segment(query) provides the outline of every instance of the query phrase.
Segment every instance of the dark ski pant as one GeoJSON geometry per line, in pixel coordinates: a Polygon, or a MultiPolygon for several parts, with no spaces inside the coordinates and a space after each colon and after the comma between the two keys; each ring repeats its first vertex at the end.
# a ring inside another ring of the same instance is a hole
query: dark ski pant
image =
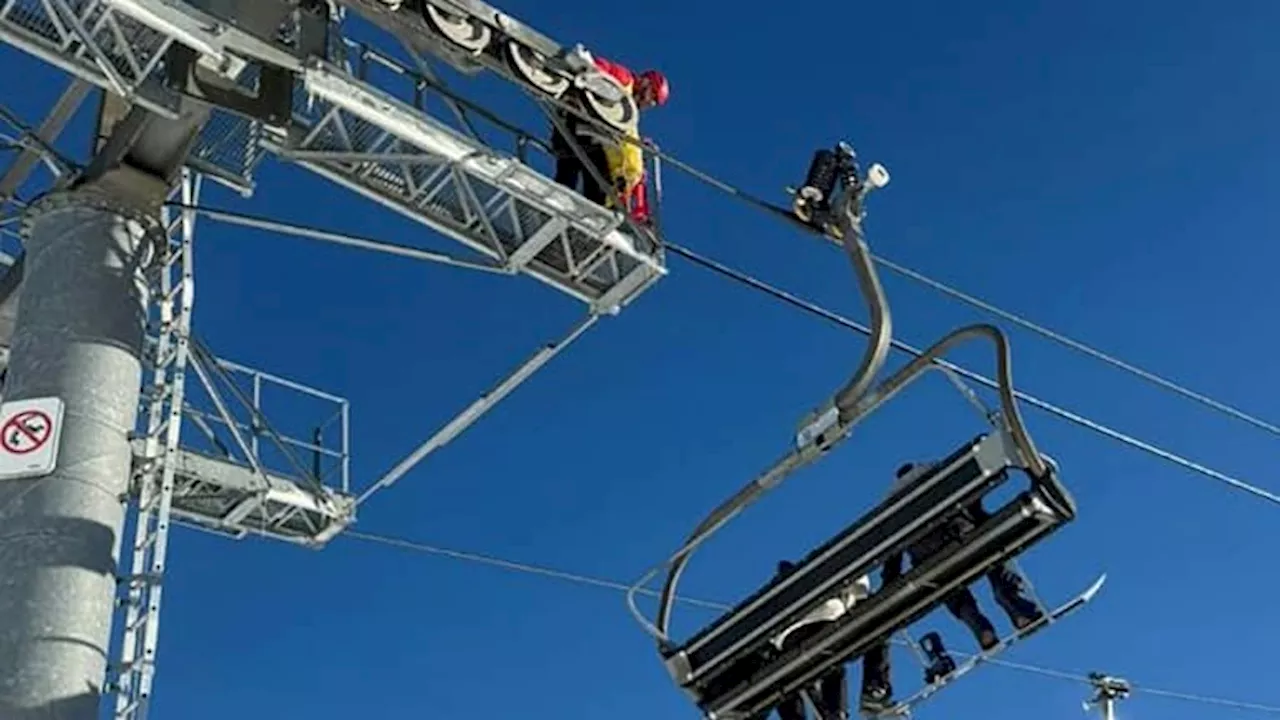
{"type": "MultiPolygon", "coordinates": [[[[986,576],[991,586],[993,595],[999,605],[1011,616],[1032,612],[1035,608],[1022,596],[1019,578],[1005,563],[1000,563],[987,572],[986,576]]],[[[943,604],[952,615],[967,626],[976,636],[985,631],[995,632],[992,624],[983,614],[971,590],[967,587],[959,587],[944,597],[943,604]]],[[[913,568],[924,563],[948,545],[946,538],[941,542],[927,536],[922,542],[907,551],[913,568]]],[[[893,557],[886,562],[882,582],[888,584],[901,576],[901,557],[893,557]]]]}
{"type": "MultiPolygon", "coordinates": [[[[556,159],[554,181],[573,190],[579,190],[586,200],[605,207],[608,196],[608,189],[602,187],[579,158],[570,140],[561,133],[558,128],[553,127],[551,141],[551,149],[556,159]]],[[[604,146],[601,143],[576,132],[582,121],[566,113],[559,113],[558,118],[575,138],[579,146],[591,164],[606,181],[610,181],[610,169],[604,146]]]]}
{"type": "MultiPolygon", "coordinates": [[[[922,538],[906,550],[913,567],[921,565],[956,541],[956,537],[965,533],[988,517],[984,509],[977,507],[965,511],[951,523],[946,524],[922,538]]],[[[997,603],[1012,617],[1037,612],[1035,605],[1022,596],[1020,580],[1007,564],[1002,562],[993,567],[986,575],[997,603]]],[[[964,624],[979,638],[986,633],[994,640],[996,631],[989,619],[981,612],[976,599],[968,587],[960,587],[945,596],[942,603],[952,615],[964,624]]],[[[890,687],[890,668],[887,647],[881,644],[872,648],[864,655],[862,689],[865,695],[872,687],[890,687]]],[[[881,582],[886,585],[901,576],[901,554],[886,559],[881,582]]]]}

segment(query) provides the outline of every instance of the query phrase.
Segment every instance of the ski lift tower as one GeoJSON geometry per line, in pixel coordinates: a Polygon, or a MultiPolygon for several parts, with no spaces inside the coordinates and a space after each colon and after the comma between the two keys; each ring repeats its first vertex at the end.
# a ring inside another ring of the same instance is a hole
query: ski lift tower
{"type": "MultiPolygon", "coordinates": [[[[430,69],[433,52],[456,66],[484,68],[465,17],[503,24],[485,38],[524,38],[503,44],[516,67],[560,99],[570,83],[546,62],[554,43],[474,0],[446,12],[417,3],[347,2],[415,53],[413,68],[343,34],[343,10],[327,0],[0,0],[0,41],[66,73],[68,87],[42,120],[28,123],[0,105],[0,234],[20,237],[0,281],[0,366],[4,374],[0,445],[11,435],[17,445],[0,456],[0,716],[95,720],[105,695],[116,720],[144,718],[154,675],[168,532],[173,521],[240,538],[249,534],[320,548],[353,522],[360,503],[457,435],[604,315],[615,314],[667,273],[658,237],[549,180],[529,156],[542,142],[448,92],[430,69]],[[381,477],[356,488],[348,480],[347,405],[343,399],[220,359],[192,335],[194,225],[202,215],[474,270],[529,276],[586,305],[585,317],[562,338],[543,347],[381,477]],[[247,196],[284,191],[256,185],[255,169],[272,159],[303,169],[421,224],[425,236],[442,236],[469,256],[297,228],[198,208],[201,187],[213,181],[247,196]],[[330,403],[333,417],[317,419],[314,438],[277,430],[267,420],[260,391],[273,383],[330,403]],[[50,146],[89,101],[96,117],[85,157],[63,157],[50,146]],[[405,38],[432,18],[439,42],[405,38]],[[476,118],[489,118],[500,141],[475,131],[476,118]],[[40,450],[15,461],[33,443],[40,450]]],[[[635,119],[615,93],[602,88],[585,103],[619,128],[635,119]]]]}
{"type": "Polygon", "coordinates": [[[1096,707],[1102,715],[1103,720],[1115,720],[1115,705],[1117,701],[1127,699],[1131,693],[1132,687],[1126,680],[1096,672],[1091,672],[1088,677],[1094,690],[1093,696],[1083,704],[1086,711],[1096,707]]]}

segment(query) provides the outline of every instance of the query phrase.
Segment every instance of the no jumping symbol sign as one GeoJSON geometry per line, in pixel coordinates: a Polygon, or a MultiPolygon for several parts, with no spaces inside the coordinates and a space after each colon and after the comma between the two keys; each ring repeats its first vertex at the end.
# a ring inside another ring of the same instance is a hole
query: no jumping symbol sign
{"type": "Polygon", "coordinates": [[[37,477],[53,472],[56,466],[64,408],[62,400],[56,397],[5,402],[0,407],[0,480],[37,477]]]}
{"type": "Polygon", "coordinates": [[[48,442],[52,433],[53,421],[47,414],[39,410],[29,410],[17,414],[9,418],[0,429],[0,444],[5,451],[17,455],[24,455],[38,450],[48,442]]]}

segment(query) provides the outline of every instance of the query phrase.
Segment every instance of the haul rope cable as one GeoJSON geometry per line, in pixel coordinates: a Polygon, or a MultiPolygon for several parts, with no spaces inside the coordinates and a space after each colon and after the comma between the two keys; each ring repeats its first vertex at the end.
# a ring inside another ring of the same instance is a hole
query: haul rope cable
{"type": "MultiPolygon", "coordinates": [[[[1021,391],[1014,390],[1015,397],[1024,402],[1110,438],[1228,485],[1234,488],[1276,504],[1280,504],[1280,495],[1129,435],[1021,391]]],[[[808,312],[865,335],[871,335],[870,329],[859,323],[712,259],[672,243],[667,243],[666,248],[695,263],[808,312]]],[[[968,379],[990,388],[999,387],[992,379],[939,358],[935,363],[968,379]]],[[[902,341],[894,339],[891,343],[892,347],[916,357],[922,354],[920,350],[902,341]]]]}
{"type": "MultiPolygon", "coordinates": [[[[343,535],[356,539],[415,552],[445,557],[460,561],[486,565],[514,572],[529,574],[576,584],[624,592],[629,589],[631,584],[523,562],[519,562],[482,554],[445,548],[387,535],[349,530],[343,535]]],[[[1280,714],[1280,707],[1250,702],[1134,685],[1136,692],[1186,701],[1275,714],[1280,714]]],[[[1091,680],[1084,674],[1058,670],[1030,664],[990,658],[987,663],[1018,671],[1037,674],[1047,677],[1088,684],[1091,680]]],[[[729,610],[732,606],[723,603],[678,595],[677,602],[712,610],[729,610]]],[[[651,597],[659,594],[645,587],[641,592],[651,597]]],[[[953,654],[968,657],[972,654],[951,650],[953,654]]]]}
{"type": "MultiPolygon", "coordinates": [[[[932,288],[970,306],[1003,318],[1033,333],[1129,373],[1174,393],[1280,437],[1280,426],[1149,371],[1011,312],[873,253],[871,257],[877,263],[896,273],[932,288]]],[[[773,216],[784,210],[769,201],[719,179],[672,155],[651,143],[618,133],[616,129],[560,98],[550,98],[537,94],[531,88],[520,87],[540,102],[553,105],[580,118],[609,133],[617,140],[640,147],[644,153],[667,162],[703,183],[773,216]]],[[[452,99],[473,108],[479,107],[470,101],[458,97],[438,83],[426,82],[434,88],[449,93],[452,99]]]]}
{"type": "MultiPolygon", "coordinates": [[[[1015,390],[1014,394],[1020,400],[1049,413],[1102,435],[1247,493],[1279,505],[1280,495],[1122,432],[1022,391],[1015,390]]],[[[407,255],[411,249],[383,241],[369,239],[345,233],[309,227],[203,205],[187,206],[177,203],[166,203],[172,207],[193,211],[215,220],[296,236],[326,240],[407,255]]],[[[871,333],[868,328],[850,319],[675,243],[667,242],[665,247],[681,257],[808,312],[865,335],[871,333]]],[[[994,381],[981,374],[944,360],[937,360],[937,365],[989,388],[998,387],[994,381]]],[[[890,341],[893,348],[918,357],[922,351],[897,339],[890,341]]]]}
{"type": "MultiPolygon", "coordinates": [[[[1052,341],[1087,355],[1199,404],[1280,437],[1280,426],[1168,379],[962,291],[905,266],[873,253],[873,261],[896,273],[932,288],[977,309],[993,314],[1052,341]]],[[[640,146],[645,153],[669,163],[703,183],[776,216],[778,208],[764,199],[722,181],[708,174],[649,143],[616,133],[611,127],[561,99],[533,96],[542,104],[549,104],[569,112],[615,135],[620,140],[640,146]]],[[[537,147],[542,145],[535,135],[499,117],[482,106],[455,93],[439,79],[420,75],[419,80],[446,98],[451,107],[466,108],[509,131],[534,140],[537,147]]],[[[64,172],[75,172],[79,165],[65,157],[33,133],[11,112],[0,104],[0,118],[21,131],[23,138],[46,157],[46,163],[60,163],[64,172]]],[[[375,60],[387,56],[363,43],[357,43],[375,60]]],[[[417,53],[410,53],[419,61],[417,53]]]]}
{"type": "MultiPolygon", "coordinates": [[[[1158,375],[1028,319],[992,304],[888,259],[871,253],[872,260],[891,271],[932,288],[970,306],[997,316],[1059,344],[1087,355],[1197,403],[1280,437],[1280,426],[1158,375]]],[[[578,107],[559,98],[547,97],[521,84],[516,84],[541,106],[549,105],[570,113],[612,136],[619,141],[638,146],[644,153],[670,163],[699,181],[776,217],[779,208],[760,197],[729,184],[662,150],[650,142],[618,133],[616,129],[578,107]]],[[[443,80],[423,74],[418,79],[443,97],[457,115],[465,115],[464,107],[505,130],[533,140],[535,145],[545,150],[544,144],[535,135],[500,117],[483,106],[456,93],[443,80]]],[[[360,58],[395,66],[393,58],[363,42],[350,41],[361,49],[360,58]]],[[[422,66],[426,62],[415,52],[410,52],[416,63],[422,66]]],[[[468,120],[467,125],[474,137],[483,142],[468,120]]],[[[587,168],[594,177],[598,172],[587,163],[587,168]]],[[[567,136],[576,147],[576,139],[567,136]]]]}

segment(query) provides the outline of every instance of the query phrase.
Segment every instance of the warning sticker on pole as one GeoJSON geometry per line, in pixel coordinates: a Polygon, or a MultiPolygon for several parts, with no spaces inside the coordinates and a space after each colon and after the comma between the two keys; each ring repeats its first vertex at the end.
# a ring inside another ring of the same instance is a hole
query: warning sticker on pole
{"type": "Polygon", "coordinates": [[[0,480],[39,477],[53,472],[56,466],[65,405],[59,397],[49,397],[0,403],[0,480]]]}

